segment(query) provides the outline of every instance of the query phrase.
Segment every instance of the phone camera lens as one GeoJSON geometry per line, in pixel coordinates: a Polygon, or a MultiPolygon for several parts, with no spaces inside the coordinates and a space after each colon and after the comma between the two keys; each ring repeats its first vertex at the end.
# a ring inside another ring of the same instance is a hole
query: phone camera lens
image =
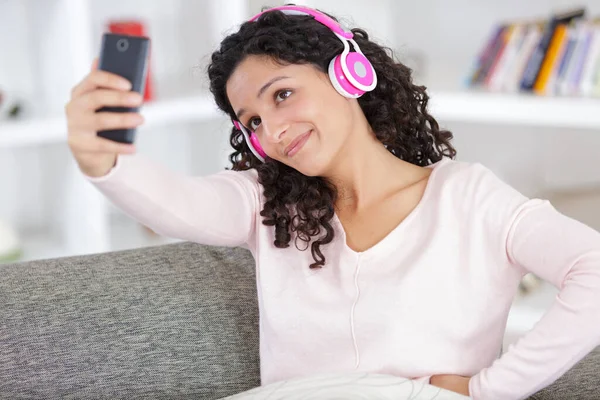
{"type": "Polygon", "coordinates": [[[129,45],[129,43],[127,39],[126,39],[123,38],[118,40],[116,45],[118,50],[122,52],[126,51],[128,49],[129,45]]]}

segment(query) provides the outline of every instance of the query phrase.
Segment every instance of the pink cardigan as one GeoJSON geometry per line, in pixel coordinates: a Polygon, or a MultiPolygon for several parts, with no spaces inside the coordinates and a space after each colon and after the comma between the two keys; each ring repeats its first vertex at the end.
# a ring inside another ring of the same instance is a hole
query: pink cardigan
{"type": "Polygon", "coordinates": [[[181,176],[140,155],[120,156],[116,165],[106,176],[87,179],[127,214],[159,233],[172,237],[212,245],[248,247],[256,260],[257,288],[260,317],[260,355],[262,384],[319,373],[366,371],[424,380],[435,374],[471,375],[470,390],[472,399],[522,399],[553,382],[600,343],[600,233],[557,212],[547,200],[526,198],[481,165],[445,159],[431,166],[432,172],[424,196],[414,211],[383,240],[360,254],[346,246],[345,233],[337,217],[332,221],[336,234],[333,242],[322,248],[327,259],[324,268],[311,271],[308,266],[313,261],[309,250],[300,252],[294,245],[282,250],[273,246],[273,228],[261,224],[263,197],[255,169],[242,172],[226,171],[203,177],[181,176]],[[561,289],[553,305],[533,330],[499,356],[508,313],[522,275],[530,271],[561,289]]]}

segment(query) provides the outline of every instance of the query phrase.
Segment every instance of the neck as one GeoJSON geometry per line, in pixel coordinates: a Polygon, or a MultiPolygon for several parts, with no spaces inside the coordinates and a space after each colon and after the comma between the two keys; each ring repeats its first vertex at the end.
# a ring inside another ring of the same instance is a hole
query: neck
{"type": "Polygon", "coordinates": [[[334,184],[338,192],[338,198],[335,205],[335,209],[349,212],[359,212],[372,206],[392,192],[403,186],[414,178],[417,167],[401,160],[388,151],[385,147],[375,136],[372,130],[365,121],[366,125],[352,134],[332,164],[334,168],[324,177],[334,184]]]}

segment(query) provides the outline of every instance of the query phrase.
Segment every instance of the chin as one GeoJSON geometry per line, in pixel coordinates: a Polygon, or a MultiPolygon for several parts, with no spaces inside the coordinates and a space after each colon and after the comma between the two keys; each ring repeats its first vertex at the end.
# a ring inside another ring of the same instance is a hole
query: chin
{"type": "Polygon", "coordinates": [[[296,155],[291,158],[286,158],[280,161],[306,176],[314,177],[315,176],[323,176],[330,166],[330,161],[331,157],[325,154],[321,151],[316,151],[314,146],[310,146],[311,142],[308,142],[306,148],[301,149],[296,155]]]}
{"type": "Polygon", "coordinates": [[[304,175],[312,177],[317,176],[323,176],[325,171],[327,170],[326,165],[322,160],[317,159],[310,157],[295,162],[290,166],[294,168],[304,175]]]}
{"type": "Polygon", "coordinates": [[[298,171],[299,172],[306,176],[311,177],[320,176],[320,173],[312,168],[310,170],[304,169],[296,168],[298,171]]]}
{"type": "Polygon", "coordinates": [[[319,174],[319,168],[315,168],[315,166],[313,165],[307,164],[300,162],[294,162],[290,163],[288,159],[287,162],[284,162],[287,166],[294,169],[302,174],[306,176],[318,176],[319,174]]]}

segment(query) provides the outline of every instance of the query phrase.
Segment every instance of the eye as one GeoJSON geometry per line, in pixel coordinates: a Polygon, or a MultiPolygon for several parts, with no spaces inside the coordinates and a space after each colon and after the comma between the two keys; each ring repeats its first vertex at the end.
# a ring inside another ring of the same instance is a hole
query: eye
{"type": "Polygon", "coordinates": [[[284,89],[277,92],[276,92],[275,96],[275,100],[277,101],[281,101],[286,99],[291,95],[292,91],[288,89],[284,89]]]}
{"type": "MultiPolygon", "coordinates": [[[[280,90],[275,93],[274,97],[276,102],[280,102],[288,98],[292,93],[292,91],[288,89],[283,89],[285,90],[280,90]]],[[[256,130],[260,124],[261,120],[257,117],[254,117],[249,120],[246,125],[251,131],[256,131],[256,130]]]]}
{"type": "Polygon", "coordinates": [[[247,125],[251,131],[255,131],[260,123],[260,118],[254,117],[256,118],[252,118],[248,121],[247,125]],[[254,125],[255,124],[257,125],[254,125]]]}

